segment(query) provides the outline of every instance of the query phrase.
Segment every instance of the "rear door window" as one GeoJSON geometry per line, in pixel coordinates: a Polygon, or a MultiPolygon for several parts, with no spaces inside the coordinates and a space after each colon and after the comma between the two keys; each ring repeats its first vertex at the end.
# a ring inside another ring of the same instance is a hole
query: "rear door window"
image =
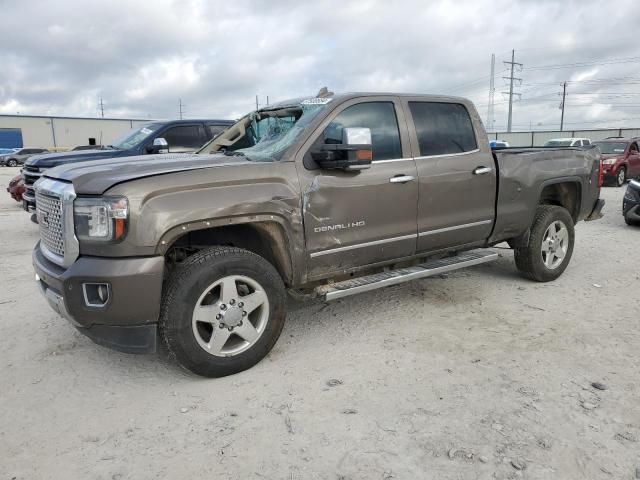
{"type": "Polygon", "coordinates": [[[201,147],[205,142],[204,126],[200,125],[180,125],[170,128],[159,136],[163,138],[167,141],[169,147],[169,151],[190,151],[201,147]]]}
{"type": "Polygon", "coordinates": [[[468,111],[462,104],[434,102],[409,102],[409,106],[415,127],[421,156],[442,155],[469,152],[477,149],[476,137],[468,111]]]}
{"type": "Polygon", "coordinates": [[[214,138],[228,128],[228,126],[224,125],[209,124],[208,127],[210,134],[210,138],[214,138]]]}
{"type": "Polygon", "coordinates": [[[324,143],[335,144],[341,144],[343,129],[351,127],[369,128],[371,132],[373,161],[402,158],[402,152],[400,136],[394,104],[390,102],[366,102],[347,107],[334,118],[324,131],[324,143]]]}

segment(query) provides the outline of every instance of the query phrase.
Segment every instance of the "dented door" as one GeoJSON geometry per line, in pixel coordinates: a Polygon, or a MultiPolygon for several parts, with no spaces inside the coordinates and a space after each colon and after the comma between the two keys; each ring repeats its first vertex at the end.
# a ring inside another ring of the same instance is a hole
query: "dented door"
{"type": "Polygon", "coordinates": [[[301,185],[303,214],[309,278],[318,277],[331,272],[342,272],[353,268],[409,256],[415,253],[417,229],[417,201],[418,189],[416,165],[410,154],[404,118],[395,97],[366,97],[366,102],[356,99],[346,102],[334,111],[322,124],[303,149],[296,164],[301,185]],[[314,165],[309,153],[313,148],[343,127],[364,127],[372,129],[373,162],[370,168],[357,172],[348,172],[341,170],[323,170],[314,165]]]}

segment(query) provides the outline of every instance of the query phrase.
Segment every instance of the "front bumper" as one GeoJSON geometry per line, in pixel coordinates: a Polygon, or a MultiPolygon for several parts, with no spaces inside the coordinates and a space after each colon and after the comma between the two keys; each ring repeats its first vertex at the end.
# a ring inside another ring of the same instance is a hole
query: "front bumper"
{"type": "Polygon", "coordinates": [[[160,309],[164,261],[163,257],[112,258],[86,257],[80,256],[67,270],[46,259],[40,250],[38,242],[33,252],[32,259],[37,281],[42,292],[52,309],[68,320],[81,332],[99,344],[117,350],[129,353],[150,353],[156,351],[157,339],[157,325],[160,309]],[[84,283],[106,283],[109,288],[109,298],[105,305],[100,307],[88,306],[83,290],[84,283]]]}

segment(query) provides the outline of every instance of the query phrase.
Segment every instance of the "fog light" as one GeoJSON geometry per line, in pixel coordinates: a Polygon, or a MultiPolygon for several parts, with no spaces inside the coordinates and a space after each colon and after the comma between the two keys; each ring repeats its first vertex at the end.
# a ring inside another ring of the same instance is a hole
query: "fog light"
{"type": "Polygon", "coordinates": [[[102,307],[109,301],[110,295],[110,289],[108,284],[104,283],[84,283],[82,284],[85,303],[87,306],[94,307],[102,307]]]}

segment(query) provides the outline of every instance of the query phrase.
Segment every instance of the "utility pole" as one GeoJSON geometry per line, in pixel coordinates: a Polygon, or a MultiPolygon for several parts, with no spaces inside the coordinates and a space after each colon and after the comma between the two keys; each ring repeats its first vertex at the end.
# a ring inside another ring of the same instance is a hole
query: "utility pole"
{"type": "Polygon", "coordinates": [[[256,101],[255,99],[256,105],[256,109],[257,111],[259,107],[258,96],[258,95],[256,95],[256,101]]]}
{"type": "Polygon", "coordinates": [[[489,89],[489,97],[487,115],[487,130],[492,132],[493,128],[494,119],[493,121],[494,113],[494,100],[495,86],[494,82],[495,72],[495,54],[491,54],[491,69],[489,89]]]}
{"type": "Polygon", "coordinates": [[[266,105],[268,108],[269,104],[269,97],[267,94],[266,99],[266,105]]]}
{"type": "Polygon", "coordinates": [[[515,62],[515,50],[512,50],[511,62],[502,62],[506,65],[510,65],[510,77],[503,77],[503,79],[510,81],[510,86],[508,94],[509,96],[508,118],[507,131],[511,133],[512,127],[512,115],[513,95],[521,96],[518,93],[514,94],[513,90],[514,84],[514,80],[521,82],[523,79],[514,77],[514,68],[517,64],[522,69],[523,64],[515,62]]]}
{"type": "Polygon", "coordinates": [[[185,106],[182,102],[180,97],[179,99],[179,119],[182,120],[183,118],[183,112],[184,114],[183,107],[185,106]]]}
{"type": "Polygon", "coordinates": [[[104,105],[102,97],[100,97],[100,100],[99,105],[101,113],[101,117],[104,118],[104,105]]]}
{"type": "Polygon", "coordinates": [[[560,131],[563,131],[564,117],[565,109],[565,105],[566,91],[567,83],[566,80],[563,84],[562,101],[560,106],[561,110],[561,116],[560,131]]]}

